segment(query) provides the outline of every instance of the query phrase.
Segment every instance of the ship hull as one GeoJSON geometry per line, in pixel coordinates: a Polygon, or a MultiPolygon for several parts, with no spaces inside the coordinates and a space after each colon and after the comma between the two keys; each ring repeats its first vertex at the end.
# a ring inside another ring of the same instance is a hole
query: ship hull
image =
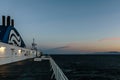
{"type": "Polygon", "coordinates": [[[35,57],[37,53],[40,53],[35,51],[36,50],[31,50],[29,49],[16,46],[4,43],[0,42],[0,65],[11,63],[19,61],[28,59],[33,58],[35,57]]]}

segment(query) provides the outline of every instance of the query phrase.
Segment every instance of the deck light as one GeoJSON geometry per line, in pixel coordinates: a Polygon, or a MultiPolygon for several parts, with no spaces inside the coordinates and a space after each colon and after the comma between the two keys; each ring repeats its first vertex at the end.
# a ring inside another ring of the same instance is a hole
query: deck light
{"type": "Polygon", "coordinates": [[[18,50],[18,53],[21,53],[21,50],[18,50]]]}
{"type": "Polygon", "coordinates": [[[7,47],[0,47],[0,53],[4,53],[6,48],[7,47]]]}

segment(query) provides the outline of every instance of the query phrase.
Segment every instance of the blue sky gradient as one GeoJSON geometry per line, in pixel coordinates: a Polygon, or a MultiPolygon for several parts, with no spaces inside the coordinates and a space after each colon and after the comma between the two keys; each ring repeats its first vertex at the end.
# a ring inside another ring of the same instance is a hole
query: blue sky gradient
{"type": "Polygon", "coordinates": [[[15,26],[20,33],[21,33],[23,38],[28,46],[32,43],[32,39],[34,38],[40,49],[45,50],[49,52],[54,49],[59,51],[62,50],[63,52],[66,51],[71,52],[69,51],[85,52],[89,52],[110,51],[120,51],[120,4],[120,0],[1,0],[0,5],[0,15],[8,15],[12,16],[15,20],[15,26]],[[60,47],[62,48],[60,49],[55,49],[60,47]],[[66,46],[68,47],[63,47],[66,46]]]}

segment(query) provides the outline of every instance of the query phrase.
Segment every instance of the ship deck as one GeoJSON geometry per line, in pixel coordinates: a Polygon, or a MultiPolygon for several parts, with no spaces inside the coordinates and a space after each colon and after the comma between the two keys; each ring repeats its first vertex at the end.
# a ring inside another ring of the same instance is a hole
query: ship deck
{"type": "Polygon", "coordinates": [[[21,61],[13,63],[12,63],[5,65],[0,66],[0,80],[50,80],[52,73],[50,70],[50,64],[48,60],[41,61],[37,62],[33,61],[33,59],[29,59],[27,60],[21,61]]]}

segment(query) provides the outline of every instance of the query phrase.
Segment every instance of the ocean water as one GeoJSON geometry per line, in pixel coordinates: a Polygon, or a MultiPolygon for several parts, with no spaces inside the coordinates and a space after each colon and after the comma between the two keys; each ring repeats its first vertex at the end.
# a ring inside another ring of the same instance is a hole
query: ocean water
{"type": "Polygon", "coordinates": [[[68,78],[70,80],[120,80],[120,55],[106,54],[108,55],[102,54],[103,55],[98,54],[100,55],[52,55],[53,58],[63,71],[68,78]]]}

